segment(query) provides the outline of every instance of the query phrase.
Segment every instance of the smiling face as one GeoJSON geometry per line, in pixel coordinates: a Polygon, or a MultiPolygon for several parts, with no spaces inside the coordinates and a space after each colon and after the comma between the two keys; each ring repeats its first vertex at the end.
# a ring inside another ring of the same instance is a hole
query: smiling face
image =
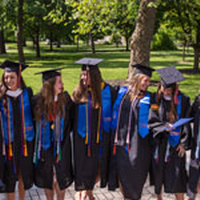
{"type": "Polygon", "coordinates": [[[54,85],[54,89],[55,95],[56,95],[60,94],[63,90],[63,86],[62,77],[60,76],[56,76],[56,80],[54,85]]]}
{"type": "Polygon", "coordinates": [[[5,72],[4,75],[4,80],[6,85],[8,89],[8,90],[12,90],[13,91],[17,90],[18,86],[18,77],[16,73],[14,72],[5,72]]]}
{"type": "Polygon", "coordinates": [[[144,75],[142,79],[141,80],[139,87],[140,91],[144,92],[147,91],[148,88],[150,84],[151,78],[145,75],[144,75]]]}
{"type": "Polygon", "coordinates": [[[85,71],[82,71],[81,75],[81,79],[83,83],[84,87],[86,87],[90,85],[90,78],[89,71],[87,70],[83,70],[85,71]]]}
{"type": "Polygon", "coordinates": [[[162,91],[164,96],[169,97],[173,96],[172,95],[172,88],[171,87],[169,88],[164,88],[162,85],[162,91]]]}

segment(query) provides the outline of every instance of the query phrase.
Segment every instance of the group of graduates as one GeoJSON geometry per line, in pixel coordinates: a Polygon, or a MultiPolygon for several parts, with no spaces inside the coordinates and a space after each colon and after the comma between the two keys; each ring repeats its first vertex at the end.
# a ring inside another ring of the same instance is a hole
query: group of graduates
{"type": "Polygon", "coordinates": [[[150,84],[152,73],[155,69],[138,64],[133,65],[135,73],[129,80],[126,86],[118,86],[114,87],[106,83],[102,78],[98,65],[103,60],[91,58],[83,58],[75,63],[82,65],[79,83],[71,97],[64,89],[60,68],[39,72],[42,76],[43,83],[40,92],[34,96],[31,88],[25,85],[21,73],[28,66],[23,64],[10,61],[3,62],[0,67],[4,69],[0,87],[0,192],[6,193],[8,200],[15,200],[15,187],[18,180],[18,199],[25,200],[25,190],[29,189],[34,185],[44,189],[47,200],[53,200],[56,193],[58,200],[64,200],[65,190],[74,182],[76,192],[75,200],[94,199],[92,191],[96,183],[100,181],[100,187],[106,187],[110,190],[114,190],[119,187],[125,200],[139,200],[148,174],[150,175],[151,184],[155,186],[155,191],[158,200],[162,199],[162,191],[174,194],[177,200],[183,200],[187,191],[190,200],[194,199],[197,191],[200,174],[200,96],[196,97],[195,101],[191,106],[189,97],[180,92],[177,83],[185,78],[175,67],[168,67],[156,70],[162,76],[156,93],[151,93],[147,91],[150,84]],[[191,156],[189,177],[186,170],[186,158],[185,151],[191,149],[191,156]],[[192,130],[190,124],[185,122],[174,128],[174,123],[182,118],[192,120],[194,125],[192,130]]]}

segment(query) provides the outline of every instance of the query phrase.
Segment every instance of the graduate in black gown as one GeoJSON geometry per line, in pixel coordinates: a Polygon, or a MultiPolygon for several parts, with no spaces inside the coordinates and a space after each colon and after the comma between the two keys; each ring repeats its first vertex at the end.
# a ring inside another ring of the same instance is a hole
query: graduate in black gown
{"type": "Polygon", "coordinates": [[[193,104],[192,105],[191,113],[191,117],[194,117],[193,123],[194,122],[192,138],[192,143],[191,154],[189,172],[188,191],[188,195],[190,200],[195,200],[196,196],[196,195],[200,190],[200,95],[197,95],[193,104]]]}
{"type": "Polygon", "coordinates": [[[34,107],[34,117],[36,124],[36,130],[35,149],[34,153],[35,181],[36,186],[44,188],[47,200],[53,200],[54,192],[56,193],[58,200],[64,200],[65,193],[65,189],[70,186],[73,181],[72,168],[72,156],[71,147],[70,132],[72,128],[72,113],[73,103],[68,93],[64,89],[61,74],[59,71],[61,69],[54,69],[36,73],[38,74],[42,73],[43,79],[43,84],[40,93],[34,97],[33,101],[34,107]]]}
{"type": "Polygon", "coordinates": [[[89,199],[94,199],[92,192],[96,182],[100,180],[100,187],[105,187],[107,183],[108,175],[109,156],[110,148],[110,134],[112,107],[112,103],[114,102],[115,90],[108,84],[103,81],[100,71],[97,65],[103,60],[100,59],[84,58],[76,62],[78,64],[82,64],[82,71],[79,84],[73,93],[73,98],[76,105],[75,111],[74,124],[74,149],[75,171],[75,189],[77,192],[75,196],[76,199],[85,199],[88,195],[89,199]]]}
{"type": "MultiPolygon", "coordinates": [[[[112,128],[116,130],[114,142],[113,153],[116,157],[117,172],[119,179],[119,184],[123,195],[125,199],[138,200],[141,198],[142,190],[146,180],[150,167],[151,150],[150,143],[150,133],[148,127],[148,117],[150,105],[151,98],[151,94],[147,90],[150,84],[151,77],[153,69],[149,67],[137,64],[132,67],[136,67],[136,73],[130,82],[128,87],[124,87],[124,86],[119,89],[118,95],[113,108],[113,117],[112,128]]],[[[111,189],[115,189],[113,184],[111,189]]],[[[112,169],[110,169],[110,173],[112,173],[112,169]]]]}
{"type": "Polygon", "coordinates": [[[189,123],[175,129],[172,129],[172,124],[176,121],[181,118],[186,118],[190,116],[190,101],[189,97],[183,94],[178,88],[177,82],[185,79],[180,72],[174,67],[168,67],[166,68],[156,70],[161,75],[161,81],[154,99],[155,101],[151,106],[149,122],[149,126],[153,133],[155,140],[154,153],[153,160],[153,164],[155,187],[155,192],[159,200],[162,199],[162,186],[164,186],[164,191],[167,193],[171,193],[175,194],[177,200],[184,200],[184,194],[186,191],[187,176],[186,169],[186,158],[185,151],[190,148],[191,133],[191,129],[189,123]],[[168,130],[164,130],[167,126],[168,130]]]}
{"type": "Polygon", "coordinates": [[[1,140],[0,147],[0,162],[1,171],[0,175],[5,186],[1,192],[7,193],[7,200],[15,200],[15,189],[16,181],[19,181],[18,188],[18,198],[21,200],[25,200],[25,190],[31,188],[33,184],[33,163],[32,165],[33,151],[34,129],[32,117],[32,110],[31,99],[33,95],[32,89],[26,87],[21,75],[21,71],[25,69],[28,66],[10,61],[5,61],[0,67],[4,69],[4,72],[2,76],[2,81],[0,87],[0,119],[1,123],[0,136],[1,140]]]}

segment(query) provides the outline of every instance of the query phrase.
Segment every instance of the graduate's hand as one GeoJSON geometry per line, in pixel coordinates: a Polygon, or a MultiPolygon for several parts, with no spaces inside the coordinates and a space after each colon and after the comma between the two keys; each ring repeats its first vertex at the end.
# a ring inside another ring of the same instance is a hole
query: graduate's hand
{"type": "Polygon", "coordinates": [[[185,154],[185,148],[180,144],[179,144],[176,150],[178,153],[178,155],[179,157],[183,157],[185,154]]]}
{"type": "Polygon", "coordinates": [[[171,132],[173,128],[173,125],[171,123],[167,123],[166,127],[167,127],[166,131],[169,132],[171,132]]]}

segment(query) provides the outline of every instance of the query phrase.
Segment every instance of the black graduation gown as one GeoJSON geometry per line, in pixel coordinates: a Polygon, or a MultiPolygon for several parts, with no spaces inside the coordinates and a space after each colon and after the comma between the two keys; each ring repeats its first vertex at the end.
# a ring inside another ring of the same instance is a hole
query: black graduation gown
{"type": "MultiPolygon", "coordinates": [[[[154,178],[155,190],[156,195],[161,193],[162,185],[164,185],[164,191],[167,193],[185,193],[186,191],[187,176],[186,167],[186,157],[179,157],[176,149],[178,145],[175,147],[170,147],[169,153],[167,162],[165,161],[168,141],[168,132],[164,131],[165,132],[159,132],[162,128],[166,126],[167,121],[166,116],[170,109],[171,105],[171,101],[167,101],[162,98],[160,105],[157,104],[157,102],[151,106],[149,120],[149,126],[153,133],[154,138],[154,156],[152,161],[154,178]],[[156,155],[156,148],[158,153],[156,157],[156,155]]],[[[189,124],[181,126],[180,135],[180,143],[186,150],[190,148],[191,132],[191,128],[189,124]]],[[[182,97],[181,106],[181,118],[185,118],[189,117],[190,113],[190,98],[179,92],[182,97]]]]}
{"type": "MultiPolygon", "coordinates": [[[[111,134],[103,130],[102,133],[102,139],[101,143],[102,149],[102,155],[99,154],[100,149],[100,145],[96,143],[97,131],[98,123],[99,109],[92,108],[91,113],[91,156],[89,157],[87,153],[87,146],[85,143],[85,138],[83,138],[77,133],[78,125],[78,108],[79,104],[76,104],[75,108],[74,125],[74,132],[73,136],[74,140],[74,160],[75,168],[74,166],[75,182],[75,191],[89,190],[93,190],[96,180],[98,173],[100,173],[100,187],[105,187],[107,183],[108,177],[108,172],[110,149],[110,140],[111,134]]],[[[116,90],[110,86],[111,98],[111,103],[113,104],[116,94],[116,90]]],[[[104,87],[108,86],[106,84],[104,87]]]]}
{"type": "MultiPolygon", "coordinates": [[[[191,191],[194,195],[197,191],[197,185],[199,181],[200,175],[200,164],[199,160],[200,156],[200,150],[198,151],[197,146],[198,140],[199,131],[200,109],[200,95],[196,96],[194,103],[192,105],[191,113],[191,117],[194,117],[194,123],[192,139],[190,164],[189,171],[188,191],[188,193],[191,193],[191,191]],[[195,156],[197,150],[198,155],[199,159],[195,156]]],[[[200,145],[199,143],[198,145],[200,145]]]]}
{"type": "MultiPolygon", "coordinates": [[[[17,98],[11,97],[10,96],[13,112],[13,116],[14,138],[14,142],[12,143],[13,149],[13,157],[9,160],[3,156],[3,165],[2,163],[0,164],[3,168],[3,172],[1,172],[2,177],[3,181],[5,184],[5,190],[0,192],[10,193],[15,191],[15,187],[17,179],[18,179],[16,173],[13,171],[18,172],[20,171],[23,181],[24,185],[24,189],[26,190],[31,188],[33,184],[33,166],[32,162],[33,156],[33,149],[34,141],[28,142],[27,140],[27,146],[28,156],[24,157],[21,152],[22,150],[21,128],[21,118],[20,114],[19,95],[17,98]]],[[[32,90],[31,88],[27,88],[29,98],[31,107],[32,107],[31,103],[31,99],[33,95],[32,90]]],[[[6,153],[7,155],[7,150],[8,148],[6,144],[6,146],[6,153]]],[[[2,136],[2,131],[1,133],[1,138],[2,136]]],[[[2,147],[1,145],[1,149],[2,151],[2,147]]]]}
{"type": "MultiPolygon", "coordinates": [[[[36,186],[47,189],[52,189],[53,187],[54,171],[55,173],[57,182],[58,182],[59,187],[61,190],[65,189],[70,186],[73,181],[72,159],[71,143],[70,134],[72,127],[73,119],[72,115],[73,109],[73,103],[68,93],[66,91],[65,93],[68,101],[66,106],[65,107],[64,129],[63,133],[64,135],[63,140],[61,143],[61,160],[57,163],[55,158],[53,154],[53,141],[48,149],[41,149],[41,158],[39,159],[37,164],[34,164],[34,181],[36,186]]],[[[38,96],[35,96],[33,100],[34,104],[35,105],[36,105],[38,96]]],[[[51,129],[51,136],[53,136],[53,132],[51,129]]]]}
{"type": "Polygon", "coordinates": [[[134,100],[135,102],[132,108],[132,116],[130,136],[130,150],[128,154],[126,147],[126,138],[128,130],[129,116],[130,107],[132,103],[127,95],[122,103],[121,112],[118,118],[120,117],[118,133],[118,139],[116,153],[117,173],[119,177],[119,180],[122,186],[125,199],[137,200],[141,198],[142,190],[146,180],[150,167],[151,148],[150,143],[150,133],[144,138],[142,138],[138,131],[138,120],[140,104],[140,99],[138,98],[134,100]]]}

